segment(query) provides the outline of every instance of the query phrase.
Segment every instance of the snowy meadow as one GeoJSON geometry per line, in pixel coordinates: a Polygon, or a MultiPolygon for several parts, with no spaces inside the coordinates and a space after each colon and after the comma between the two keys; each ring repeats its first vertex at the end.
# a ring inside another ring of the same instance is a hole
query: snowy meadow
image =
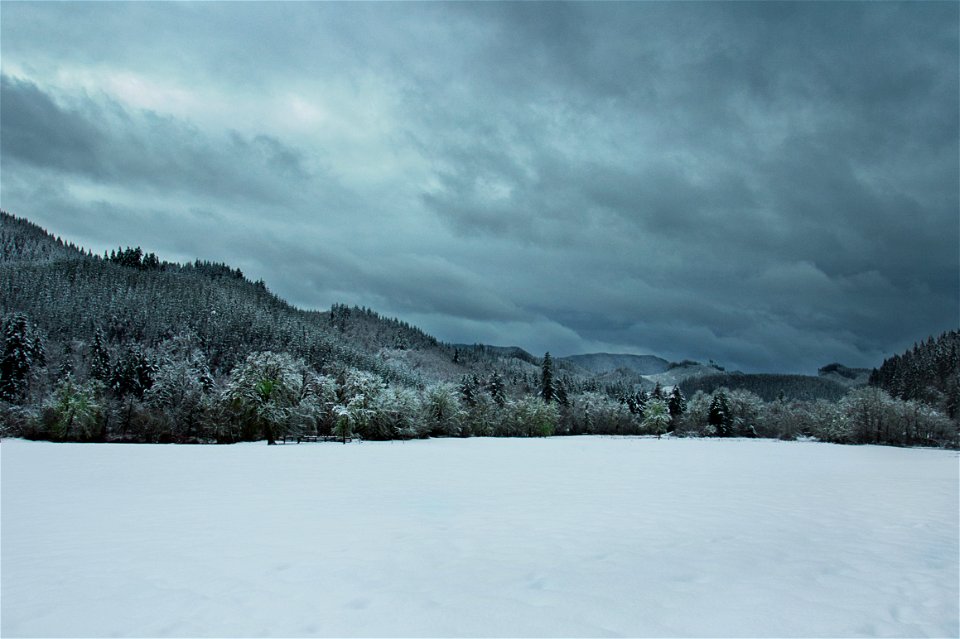
{"type": "Polygon", "coordinates": [[[3,637],[210,636],[958,636],[958,459],[956,451],[750,440],[566,437],[541,439],[453,439],[341,444],[194,446],[57,444],[16,440],[2,441],[2,633],[3,637]]]}

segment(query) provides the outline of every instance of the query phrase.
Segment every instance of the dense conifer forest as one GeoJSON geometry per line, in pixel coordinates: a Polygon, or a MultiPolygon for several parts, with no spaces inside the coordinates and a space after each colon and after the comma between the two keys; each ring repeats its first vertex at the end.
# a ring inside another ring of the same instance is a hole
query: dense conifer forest
{"type": "Polygon", "coordinates": [[[739,373],[719,373],[713,375],[703,376],[684,380],[679,384],[683,392],[689,395],[699,391],[711,394],[720,388],[744,390],[754,393],[766,402],[785,398],[810,401],[821,399],[837,401],[847,392],[847,388],[832,380],[799,375],[747,374],[739,373]]]}
{"type": "MultiPolygon", "coordinates": [[[[519,348],[446,344],[403,321],[383,317],[371,309],[335,304],[326,312],[298,310],[230,265],[199,260],[185,264],[171,263],[138,247],[120,247],[101,256],[61,240],[25,219],[0,212],[0,424],[4,435],[53,440],[205,443],[326,437],[342,440],[444,437],[592,434],[816,438],[830,442],[956,446],[960,373],[957,330],[931,337],[908,352],[886,360],[871,374],[869,386],[858,386],[850,373],[848,386],[823,377],[726,373],[717,365],[603,354],[567,358],[537,357],[519,348]]],[[[840,375],[850,370],[833,364],[820,372],[840,375]]]]}

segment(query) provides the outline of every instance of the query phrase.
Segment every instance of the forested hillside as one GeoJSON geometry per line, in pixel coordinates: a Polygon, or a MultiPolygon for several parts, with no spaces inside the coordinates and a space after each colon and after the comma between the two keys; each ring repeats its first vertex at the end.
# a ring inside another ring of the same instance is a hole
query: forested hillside
{"type": "Polygon", "coordinates": [[[185,266],[105,259],[63,246],[61,242],[33,231],[29,224],[4,214],[0,226],[0,243],[4,248],[0,272],[0,297],[3,312],[18,311],[26,314],[48,337],[48,359],[54,366],[79,366],[98,329],[107,343],[121,350],[130,346],[151,347],[178,334],[190,334],[204,351],[212,374],[225,374],[253,350],[284,350],[320,369],[334,362],[374,372],[388,379],[413,382],[411,375],[368,354],[332,334],[328,319],[317,313],[299,312],[269,292],[262,282],[252,283],[223,265],[199,263],[185,266]]]}
{"type": "Polygon", "coordinates": [[[871,369],[859,368],[853,368],[845,366],[839,363],[832,363],[818,369],[818,375],[822,378],[831,380],[847,387],[857,387],[867,385],[871,373],[871,369]]]}
{"type": "Polygon", "coordinates": [[[438,436],[538,436],[554,434],[675,434],[683,436],[816,437],[827,441],[899,444],[957,445],[957,332],[951,332],[884,363],[873,375],[877,388],[853,389],[821,377],[727,374],[717,365],[685,361],[674,365],[658,358],[603,354],[569,358],[537,357],[519,348],[443,343],[418,328],[367,309],[334,304],[328,312],[298,310],[230,265],[199,260],[185,264],[170,263],[138,247],[122,247],[99,256],[64,242],[24,219],[0,212],[0,433],[43,439],[97,441],[230,442],[263,438],[269,442],[297,436],[381,439],[438,436]]]}
{"type": "Polygon", "coordinates": [[[799,375],[726,373],[719,373],[711,375],[687,379],[679,383],[681,388],[686,393],[691,395],[697,391],[702,391],[709,394],[720,388],[738,389],[753,392],[766,402],[780,399],[814,401],[820,399],[836,401],[846,394],[848,388],[830,379],[799,375]]]}
{"type": "Polygon", "coordinates": [[[960,331],[953,330],[914,345],[912,349],[887,359],[870,376],[869,384],[882,388],[893,396],[905,400],[918,400],[938,408],[951,418],[956,419],[960,413],[960,331]]]}
{"type": "Polygon", "coordinates": [[[601,353],[594,353],[590,354],[568,356],[564,359],[594,373],[603,373],[619,369],[625,369],[643,375],[651,375],[664,372],[670,367],[670,363],[666,360],[657,356],[601,353]]]}

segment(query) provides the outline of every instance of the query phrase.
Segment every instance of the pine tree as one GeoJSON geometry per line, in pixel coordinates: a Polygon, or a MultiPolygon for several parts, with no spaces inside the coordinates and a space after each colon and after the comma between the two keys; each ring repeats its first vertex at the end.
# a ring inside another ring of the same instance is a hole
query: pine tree
{"type": "Polygon", "coordinates": [[[106,383],[110,380],[111,372],[110,358],[104,342],[103,332],[97,327],[94,337],[91,353],[90,376],[94,379],[106,383]]]}
{"type": "Polygon", "coordinates": [[[670,395],[668,406],[670,415],[673,420],[678,420],[686,410],[686,400],[679,386],[680,385],[675,385],[670,395]]]}
{"type": "Polygon", "coordinates": [[[683,396],[683,391],[679,390],[681,385],[677,384],[670,393],[670,400],[667,404],[670,414],[671,432],[687,409],[687,398],[683,396]]]}
{"type": "Polygon", "coordinates": [[[488,382],[487,389],[492,399],[497,406],[502,408],[506,403],[504,382],[502,377],[498,372],[494,372],[491,376],[488,382]]]}
{"type": "Polygon", "coordinates": [[[559,380],[556,386],[555,393],[555,398],[558,404],[562,407],[569,407],[570,404],[565,382],[563,380],[559,380]]]}
{"type": "Polygon", "coordinates": [[[546,352],[542,362],[541,381],[541,397],[545,402],[549,403],[554,400],[555,390],[553,382],[553,368],[552,359],[549,352],[546,352]]]}
{"type": "Polygon", "coordinates": [[[36,330],[28,324],[27,317],[21,313],[15,313],[4,320],[2,329],[3,349],[0,355],[0,399],[14,402],[24,397],[29,387],[30,375],[35,368],[44,366],[46,362],[45,352],[42,340],[36,330]]]}
{"type": "Polygon", "coordinates": [[[714,396],[709,410],[708,423],[715,428],[717,435],[721,437],[728,437],[732,435],[732,428],[729,408],[726,396],[722,390],[719,390],[714,396]]]}
{"type": "Polygon", "coordinates": [[[460,398],[463,404],[471,407],[476,404],[474,386],[465,374],[462,378],[459,386],[460,398]]]}
{"type": "Polygon", "coordinates": [[[57,378],[62,379],[69,375],[73,372],[73,349],[71,343],[67,342],[64,349],[61,363],[57,371],[57,378]]]}
{"type": "Polygon", "coordinates": [[[119,360],[114,368],[111,381],[111,387],[118,397],[124,397],[128,395],[132,395],[141,400],[144,394],[152,385],[157,368],[144,354],[139,347],[130,347],[124,357],[119,360]]]}
{"type": "Polygon", "coordinates": [[[653,399],[661,400],[665,399],[662,387],[659,381],[657,381],[651,395],[653,399]]]}
{"type": "Polygon", "coordinates": [[[655,398],[647,404],[643,422],[643,426],[650,429],[656,434],[659,440],[663,432],[665,432],[670,420],[670,416],[667,404],[664,400],[655,398]]]}
{"type": "Polygon", "coordinates": [[[68,373],[59,383],[52,396],[47,401],[45,407],[45,419],[49,424],[53,437],[62,440],[78,439],[82,441],[103,437],[102,422],[103,409],[98,397],[98,391],[103,387],[97,380],[89,380],[83,384],[76,383],[68,373]]]}

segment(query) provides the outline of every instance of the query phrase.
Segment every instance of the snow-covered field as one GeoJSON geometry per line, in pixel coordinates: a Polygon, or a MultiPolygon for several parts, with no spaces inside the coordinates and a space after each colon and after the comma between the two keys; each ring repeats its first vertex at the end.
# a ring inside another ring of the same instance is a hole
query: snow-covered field
{"type": "Polygon", "coordinates": [[[437,440],[396,443],[200,446],[96,445],[2,441],[2,636],[86,637],[325,636],[958,636],[958,458],[956,452],[778,442],[578,437],[574,438],[437,440]]]}

